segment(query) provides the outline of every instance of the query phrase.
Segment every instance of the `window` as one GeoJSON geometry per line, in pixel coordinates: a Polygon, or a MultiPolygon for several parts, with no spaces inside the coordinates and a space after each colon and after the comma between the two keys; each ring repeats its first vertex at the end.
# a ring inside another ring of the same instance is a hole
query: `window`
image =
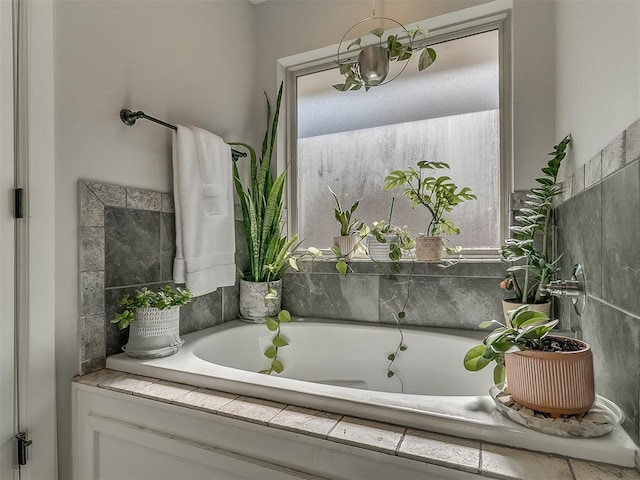
{"type": "Polygon", "coordinates": [[[413,57],[403,73],[391,83],[368,91],[339,92],[331,87],[342,78],[330,63],[291,75],[289,85],[295,84],[295,136],[291,137],[292,165],[290,180],[290,228],[305,240],[304,246],[329,247],[339,231],[333,216],[333,199],[328,187],[337,192],[345,207],[362,198],[356,215],[369,224],[378,220],[388,220],[391,202],[395,196],[392,224],[407,225],[413,234],[425,232],[429,213],[419,206],[413,211],[400,190],[383,191],[383,180],[390,171],[415,166],[420,159],[450,163],[451,171],[437,171],[435,175],[449,175],[458,186],[469,186],[479,199],[459,206],[449,216],[461,230],[461,234],[450,239],[465,248],[465,254],[495,254],[505,235],[506,201],[509,186],[504,160],[505,110],[501,104],[502,53],[500,26],[494,24],[472,32],[462,31],[434,44],[438,57],[435,63],[425,72],[417,72],[417,54],[413,57]]]}

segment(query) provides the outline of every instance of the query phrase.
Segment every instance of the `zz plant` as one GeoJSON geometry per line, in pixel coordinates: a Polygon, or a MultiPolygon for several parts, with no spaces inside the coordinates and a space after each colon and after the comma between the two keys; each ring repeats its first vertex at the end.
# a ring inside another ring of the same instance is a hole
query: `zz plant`
{"type": "Polygon", "coordinates": [[[476,346],[469,350],[464,358],[464,367],[470,371],[480,371],[492,362],[496,363],[493,373],[493,378],[496,385],[504,383],[505,379],[504,355],[508,353],[526,350],[542,350],[542,341],[553,328],[558,324],[559,320],[550,321],[549,317],[543,313],[530,310],[527,304],[509,312],[509,319],[510,327],[496,320],[482,322],[479,328],[487,328],[494,325],[499,326],[485,338],[482,344],[476,346]]]}
{"type": "Polygon", "coordinates": [[[527,195],[526,208],[521,209],[521,215],[515,217],[516,225],[511,227],[512,237],[506,240],[500,251],[501,258],[506,262],[510,263],[505,280],[503,284],[506,288],[514,291],[517,301],[524,304],[543,303],[546,299],[541,287],[549,281],[550,276],[554,274],[559,270],[557,263],[561,257],[551,258],[549,251],[549,233],[551,221],[552,205],[553,198],[561,193],[562,189],[557,180],[559,170],[562,161],[566,155],[566,149],[572,140],[571,135],[567,135],[558,145],[554,146],[554,151],[550,153],[552,157],[546,167],[542,169],[543,176],[536,179],[538,186],[531,189],[527,195]]]}

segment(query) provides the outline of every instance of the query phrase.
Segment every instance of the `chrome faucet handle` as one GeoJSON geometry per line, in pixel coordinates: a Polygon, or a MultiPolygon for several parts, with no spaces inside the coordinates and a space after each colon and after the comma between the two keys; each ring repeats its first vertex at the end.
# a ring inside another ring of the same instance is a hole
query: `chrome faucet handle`
{"type": "Polygon", "coordinates": [[[577,315],[580,316],[584,308],[587,296],[585,290],[585,274],[583,268],[580,264],[576,264],[573,268],[571,280],[554,280],[545,285],[541,285],[540,289],[542,293],[557,297],[563,298],[570,297],[577,315]]]}

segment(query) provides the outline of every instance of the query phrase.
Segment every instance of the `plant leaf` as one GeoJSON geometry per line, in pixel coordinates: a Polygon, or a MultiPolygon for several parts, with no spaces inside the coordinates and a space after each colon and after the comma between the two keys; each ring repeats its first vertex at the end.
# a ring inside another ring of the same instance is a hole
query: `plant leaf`
{"type": "Polygon", "coordinates": [[[272,344],[277,347],[283,347],[289,345],[289,344],[282,336],[278,335],[276,335],[272,340],[272,344]]]}
{"type": "Polygon", "coordinates": [[[285,310],[281,310],[278,315],[278,320],[281,322],[289,322],[291,321],[291,317],[289,311],[285,310]]]}
{"type": "Polygon", "coordinates": [[[418,70],[421,71],[429,67],[435,61],[436,57],[436,53],[434,49],[427,47],[421,52],[418,63],[418,70]]]}
{"type": "Polygon", "coordinates": [[[264,352],[264,356],[270,359],[272,359],[276,357],[277,353],[277,348],[272,345],[270,345],[264,352]]]}
{"type": "Polygon", "coordinates": [[[266,325],[269,331],[275,331],[278,329],[279,325],[279,324],[277,321],[270,317],[266,317],[266,325]]]}
{"type": "Polygon", "coordinates": [[[506,371],[504,366],[500,364],[498,364],[494,367],[493,376],[493,380],[495,385],[499,385],[504,383],[505,381],[506,375],[506,371]]]}
{"type": "Polygon", "coordinates": [[[280,372],[281,374],[284,369],[284,366],[280,360],[276,359],[274,359],[271,364],[271,368],[274,369],[272,370],[279,374],[280,372]]]}
{"type": "Polygon", "coordinates": [[[341,276],[344,277],[346,276],[348,267],[346,262],[343,260],[339,260],[336,264],[336,269],[341,276]]]}
{"type": "Polygon", "coordinates": [[[487,348],[484,344],[481,344],[475,347],[474,347],[468,351],[464,358],[463,363],[466,370],[473,371],[478,371],[482,369],[488,365],[491,360],[487,359],[483,356],[487,348]]]}

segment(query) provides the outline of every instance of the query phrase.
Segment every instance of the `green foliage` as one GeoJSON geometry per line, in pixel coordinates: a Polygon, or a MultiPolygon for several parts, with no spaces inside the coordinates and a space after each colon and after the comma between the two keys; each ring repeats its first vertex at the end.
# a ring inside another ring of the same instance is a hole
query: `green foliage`
{"type": "Polygon", "coordinates": [[[337,195],[329,186],[329,189],[334,198],[337,207],[334,210],[334,215],[335,219],[340,225],[340,236],[349,236],[354,234],[360,230],[365,225],[360,219],[354,218],[352,220],[353,213],[355,212],[359,205],[360,200],[358,200],[348,209],[344,210],[337,195]]]}
{"type": "Polygon", "coordinates": [[[461,231],[450,221],[444,215],[463,202],[476,199],[476,195],[472,194],[469,186],[458,189],[449,176],[429,176],[423,177],[423,170],[450,169],[448,163],[440,162],[419,161],[417,165],[418,169],[410,167],[406,170],[394,170],[384,179],[384,189],[389,190],[404,187],[403,193],[413,208],[420,205],[426,208],[431,216],[427,229],[428,236],[437,236],[441,234],[457,234],[461,231]]]}
{"type": "Polygon", "coordinates": [[[157,308],[162,310],[170,308],[174,306],[181,306],[190,302],[192,298],[191,290],[178,288],[174,290],[168,285],[156,291],[152,291],[145,287],[139,290],[136,290],[133,299],[126,293],[119,302],[119,311],[115,313],[114,317],[110,322],[117,325],[120,330],[127,328],[130,323],[135,320],[135,308],[157,308]]]}
{"type": "Polygon", "coordinates": [[[245,147],[249,151],[251,180],[250,185],[244,186],[241,181],[236,163],[233,164],[234,184],[240,199],[246,240],[249,252],[250,266],[248,280],[256,282],[279,280],[283,270],[287,265],[291,265],[290,259],[293,251],[300,245],[297,235],[289,239],[282,233],[280,222],[283,203],[283,195],[286,176],[286,169],[274,180],[271,168],[271,162],[273,158],[283,89],[282,83],[279,89],[275,112],[272,119],[270,102],[265,93],[267,104],[267,125],[262,146],[262,156],[258,158],[255,149],[246,143],[235,142],[230,144],[245,147]]]}
{"type": "Polygon", "coordinates": [[[283,372],[285,367],[281,360],[278,357],[279,353],[279,349],[289,345],[289,341],[281,333],[281,324],[286,323],[291,321],[290,313],[286,310],[281,310],[277,316],[278,317],[266,317],[266,325],[269,331],[274,333],[271,339],[271,344],[267,347],[263,353],[264,355],[270,362],[269,368],[260,371],[259,373],[263,373],[269,375],[274,372],[278,374],[283,372]]]}
{"type": "Polygon", "coordinates": [[[551,321],[546,314],[530,310],[528,305],[524,305],[509,312],[509,326],[495,320],[488,322],[482,322],[479,326],[484,329],[494,325],[499,326],[484,338],[483,343],[472,348],[466,353],[463,362],[465,368],[470,371],[480,371],[493,361],[496,365],[493,372],[494,382],[497,385],[505,381],[504,356],[507,353],[525,350],[540,350],[541,340],[558,324],[558,320],[551,321]]]}
{"type": "MultiPolygon", "coordinates": [[[[399,39],[399,35],[389,35],[383,39],[385,30],[379,27],[369,32],[379,39],[378,45],[384,47],[388,51],[389,61],[406,61],[410,59],[413,54],[421,51],[418,64],[418,70],[422,71],[429,67],[436,59],[436,53],[434,49],[426,45],[426,31],[419,27],[414,30],[409,30],[407,39],[409,43],[403,44],[399,39]]],[[[350,58],[339,63],[340,72],[344,77],[344,83],[332,85],[338,91],[360,90],[363,86],[366,92],[371,88],[360,75],[357,58],[350,58]]],[[[361,38],[357,38],[347,46],[348,52],[353,47],[357,47],[363,49],[361,38]]]]}
{"type": "Polygon", "coordinates": [[[552,156],[547,165],[542,170],[543,176],[536,179],[538,186],[531,189],[527,195],[526,208],[521,209],[521,215],[515,217],[516,225],[511,227],[512,237],[507,240],[500,250],[502,260],[510,264],[503,284],[506,288],[514,290],[517,300],[523,303],[543,303],[546,298],[540,287],[548,282],[551,276],[559,271],[557,264],[560,258],[551,258],[548,249],[553,197],[561,193],[561,187],[557,182],[558,172],[562,161],[566,155],[566,149],[572,140],[571,135],[567,135],[558,145],[554,146],[554,151],[548,154],[552,156]]]}

